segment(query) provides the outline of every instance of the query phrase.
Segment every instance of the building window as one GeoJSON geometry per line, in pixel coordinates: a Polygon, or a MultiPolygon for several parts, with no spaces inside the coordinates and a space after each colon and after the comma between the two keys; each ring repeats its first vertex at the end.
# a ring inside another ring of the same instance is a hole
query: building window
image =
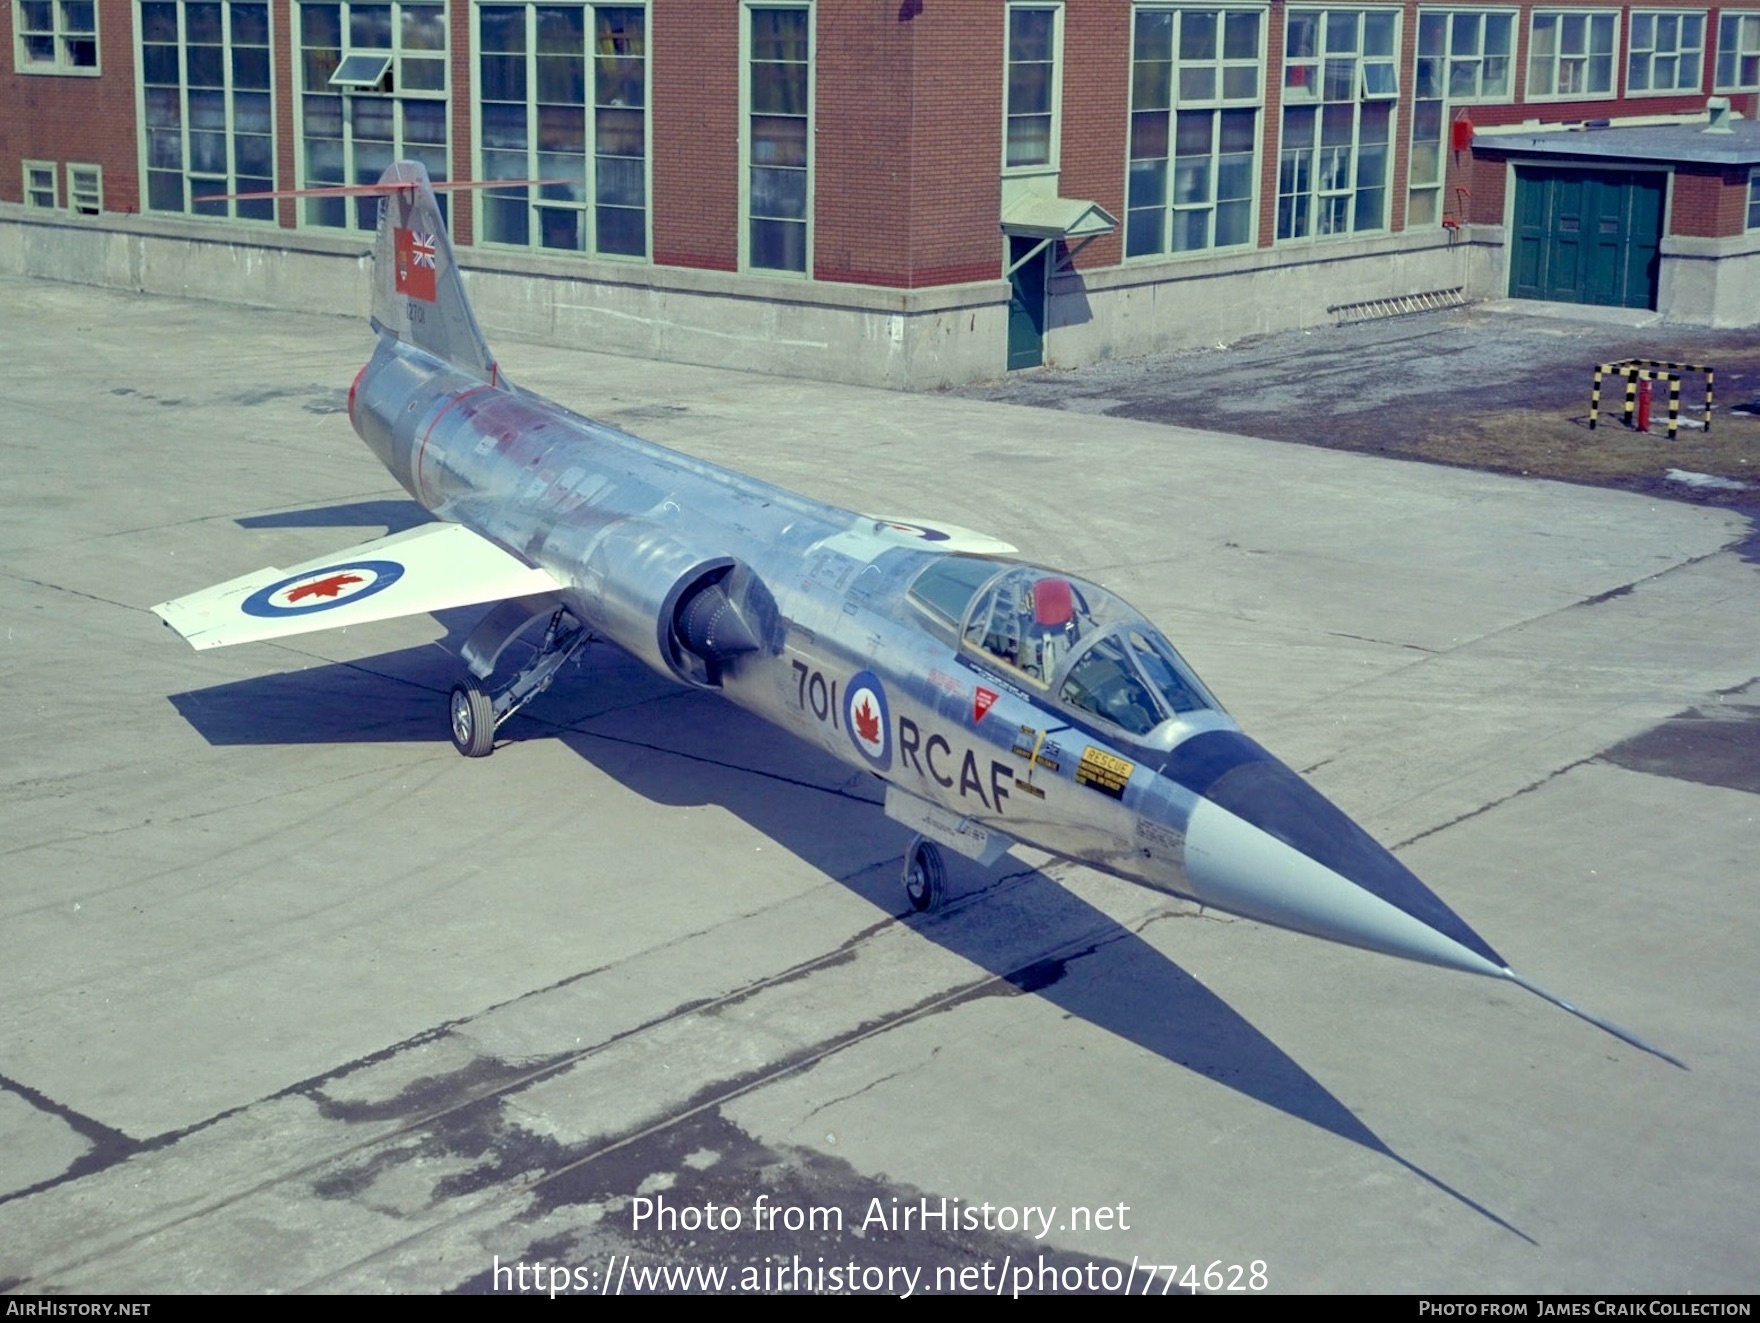
{"type": "Polygon", "coordinates": [[[1526,95],[1531,99],[1612,97],[1614,93],[1614,59],[1617,46],[1617,12],[1535,11],[1532,18],[1526,95]]]}
{"type": "Polygon", "coordinates": [[[754,5],[747,8],[746,151],[746,262],[749,268],[804,273],[810,270],[810,201],[812,186],[811,108],[812,104],[811,9],[754,5]]]}
{"type": "Polygon", "coordinates": [[[23,164],[24,191],[23,196],[25,205],[34,208],[59,210],[58,180],[58,170],[55,162],[25,160],[23,164]]]}
{"type": "Polygon", "coordinates": [[[1628,52],[1627,93],[1658,92],[1696,92],[1700,88],[1704,49],[1705,15],[1672,11],[1635,11],[1631,13],[1628,52]]]}
{"type": "Polygon", "coordinates": [[[139,27],[147,210],[273,221],[271,200],[211,200],[216,195],[272,189],[274,157],[268,7],[262,0],[142,0],[139,27]]]}
{"type": "Polygon", "coordinates": [[[1760,230],[1760,170],[1755,170],[1750,177],[1748,199],[1746,228],[1750,230],[1760,230]]]}
{"type": "MultiPolygon", "coordinates": [[[[413,0],[368,4],[349,0],[345,3],[309,3],[298,5],[301,97],[300,108],[302,185],[309,187],[374,184],[393,161],[408,159],[420,162],[434,181],[448,180],[447,27],[444,4],[413,0]]],[[[377,224],[378,198],[367,195],[356,199],[319,198],[305,200],[304,222],[319,226],[373,230],[377,224]]],[[[447,196],[439,195],[441,216],[448,214],[447,196]]]]}
{"type": "Polygon", "coordinates": [[[1407,217],[1407,227],[1434,224],[1441,220],[1448,104],[1506,101],[1512,97],[1516,13],[1463,10],[1424,10],[1419,15],[1413,98],[1413,118],[1407,217]]]}
{"type": "Polygon", "coordinates": [[[91,164],[68,164],[69,209],[76,214],[97,215],[102,212],[102,180],[101,167],[91,164]]]}
{"type": "Polygon", "coordinates": [[[1453,103],[1507,101],[1512,98],[1515,12],[1445,11],[1424,10],[1419,17],[1415,96],[1428,99],[1445,99],[1453,103]]]}
{"type": "Polygon", "coordinates": [[[478,9],[481,178],[561,181],[534,188],[484,193],[480,236],[484,241],[544,249],[639,257],[647,256],[647,154],[645,10],[638,6],[571,6],[525,3],[482,6],[478,9]]]}
{"type": "Polygon", "coordinates": [[[1254,241],[1253,213],[1261,87],[1263,10],[1138,8],[1134,14],[1130,149],[1126,236],[1126,257],[1246,245],[1254,241]]]}
{"type": "Polygon", "coordinates": [[[1717,91],[1760,91],[1760,13],[1725,13],[1720,16],[1715,81],[1717,91]]]}
{"type": "Polygon", "coordinates": [[[1007,59],[1005,168],[1053,167],[1057,161],[1059,99],[1058,52],[1060,10],[1055,7],[1015,5],[1007,9],[1007,59]]]}
{"type": "Polygon", "coordinates": [[[1397,96],[1397,12],[1349,10],[1291,11],[1287,15],[1277,229],[1279,240],[1369,232],[1385,229],[1394,113],[1397,96]]]}
{"type": "Polygon", "coordinates": [[[95,0],[14,0],[13,23],[15,35],[15,67],[19,72],[62,74],[97,74],[99,70],[95,0]]]}

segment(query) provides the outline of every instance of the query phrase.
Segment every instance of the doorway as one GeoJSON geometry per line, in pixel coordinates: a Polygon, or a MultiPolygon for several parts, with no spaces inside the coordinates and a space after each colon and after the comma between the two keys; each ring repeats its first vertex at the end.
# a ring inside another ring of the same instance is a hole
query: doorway
{"type": "Polygon", "coordinates": [[[1604,171],[1520,165],[1516,170],[1515,219],[1510,285],[1511,297],[1637,308],[1656,308],[1660,266],[1660,244],[1667,173],[1660,171],[1604,171]]]}
{"type": "Polygon", "coordinates": [[[1008,240],[1010,295],[1007,349],[1007,369],[1011,371],[1040,366],[1044,363],[1044,339],[1047,309],[1048,262],[1055,245],[1039,237],[1009,235],[1008,240]]]}

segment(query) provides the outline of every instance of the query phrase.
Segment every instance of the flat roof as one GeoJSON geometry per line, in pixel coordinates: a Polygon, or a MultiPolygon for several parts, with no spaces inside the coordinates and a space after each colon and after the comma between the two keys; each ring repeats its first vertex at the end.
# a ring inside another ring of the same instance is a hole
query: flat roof
{"type": "Polygon", "coordinates": [[[1532,132],[1476,134],[1473,140],[1474,152],[1518,153],[1583,157],[1605,157],[1639,161],[1684,162],[1744,166],[1760,165],[1760,120],[1730,120],[1727,132],[1707,133],[1703,120],[1685,124],[1592,127],[1582,126],[1539,128],[1532,132]]]}

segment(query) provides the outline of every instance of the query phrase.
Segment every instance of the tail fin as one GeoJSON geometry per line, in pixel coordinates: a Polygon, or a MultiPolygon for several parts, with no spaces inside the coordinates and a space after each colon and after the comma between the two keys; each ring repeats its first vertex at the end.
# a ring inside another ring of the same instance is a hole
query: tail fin
{"type": "Polygon", "coordinates": [[[388,167],[378,185],[387,190],[381,205],[375,255],[372,319],[374,328],[492,383],[497,379],[497,366],[467,300],[444,222],[426,168],[418,162],[400,161],[388,167]]]}

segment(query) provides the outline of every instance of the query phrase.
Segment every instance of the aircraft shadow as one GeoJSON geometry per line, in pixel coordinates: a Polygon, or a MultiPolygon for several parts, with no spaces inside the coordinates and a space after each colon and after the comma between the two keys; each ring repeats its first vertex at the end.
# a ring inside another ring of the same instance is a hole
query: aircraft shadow
{"type": "MultiPolygon", "coordinates": [[[[909,832],[881,815],[879,783],[724,701],[676,689],[612,648],[594,646],[580,671],[565,672],[545,695],[502,729],[507,740],[555,738],[624,787],[661,806],[718,806],[889,914],[907,914],[898,872],[909,832]]],[[[1394,1162],[1488,1220],[1528,1241],[1520,1230],[1400,1155],[1275,1043],[1165,954],[1041,872],[1010,860],[987,874],[950,855],[950,889],[956,900],[944,914],[908,919],[922,936],[1003,980],[1014,994],[1031,994],[1199,1076],[1394,1162]]],[[[170,695],[170,701],[197,732],[215,745],[377,742],[446,743],[443,698],[461,667],[442,644],[170,695]]],[[[480,613],[442,613],[455,646],[480,613]]]]}
{"type": "Polygon", "coordinates": [[[433,521],[433,516],[415,501],[406,498],[373,500],[241,517],[234,521],[241,527],[251,529],[274,528],[345,527],[363,528],[384,527],[383,536],[397,533],[433,521]]]}

